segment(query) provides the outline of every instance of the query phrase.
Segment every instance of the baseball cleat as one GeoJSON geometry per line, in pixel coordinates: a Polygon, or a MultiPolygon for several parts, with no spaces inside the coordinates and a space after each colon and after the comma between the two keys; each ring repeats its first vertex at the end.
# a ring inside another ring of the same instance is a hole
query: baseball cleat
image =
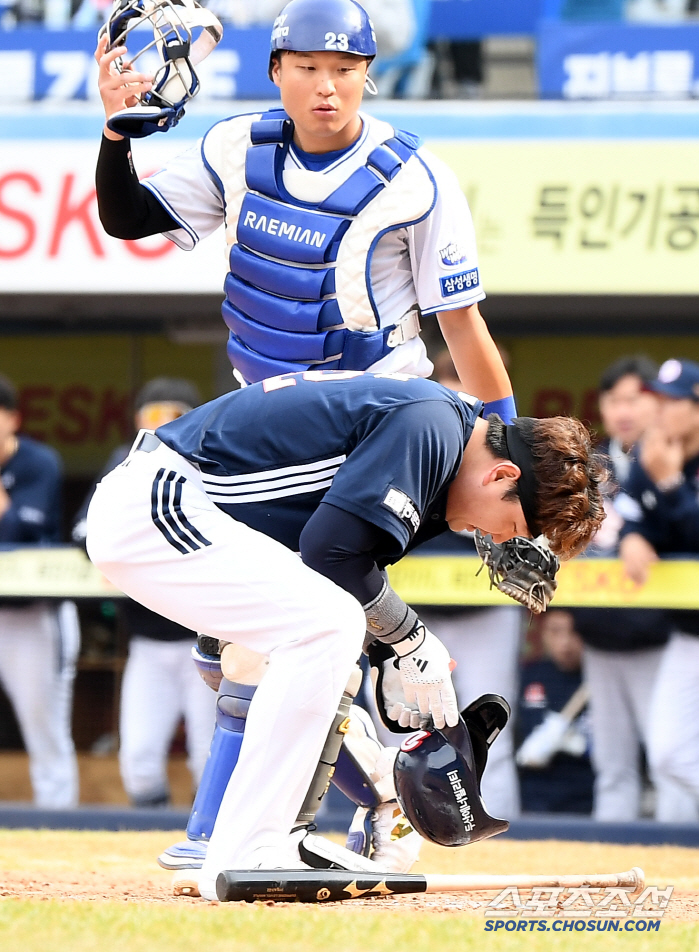
{"type": "Polygon", "coordinates": [[[298,852],[303,862],[312,868],[319,869],[336,869],[359,872],[386,872],[385,868],[372,860],[360,855],[353,851],[315,834],[307,833],[299,843],[298,852]]]}
{"type": "Polygon", "coordinates": [[[207,847],[207,841],[199,840],[185,840],[174,844],[162,852],[157,859],[158,864],[165,869],[174,870],[195,870],[200,869],[206,857],[207,847]]]}
{"type": "Polygon", "coordinates": [[[366,856],[372,847],[371,859],[375,865],[385,871],[395,873],[408,873],[418,858],[423,838],[413,829],[396,799],[379,804],[375,809],[359,807],[355,813],[348,835],[347,847],[366,856]]]}

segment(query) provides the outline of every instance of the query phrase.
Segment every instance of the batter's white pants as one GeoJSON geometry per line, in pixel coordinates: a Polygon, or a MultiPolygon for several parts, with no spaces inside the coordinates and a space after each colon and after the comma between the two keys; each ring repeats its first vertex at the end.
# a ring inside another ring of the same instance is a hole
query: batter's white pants
{"type": "MultiPolygon", "coordinates": [[[[639,817],[641,792],[640,745],[644,744],[647,749],[652,721],[651,702],[664,649],[658,648],[629,652],[607,652],[585,646],[583,662],[585,679],[590,692],[589,712],[592,737],[591,759],[595,773],[593,817],[598,820],[624,822],[639,817]]],[[[666,819],[687,809],[687,795],[669,774],[655,769],[649,762],[651,779],[656,790],[656,819],[666,819]]]]}
{"type": "MultiPolygon", "coordinates": [[[[516,606],[499,606],[472,612],[461,612],[449,615],[423,609],[420,613],[421,620],[444,644],[457,664],[452,676],[460,710],[484,693],[496,693],[505,697],[515,711],[518,687],[518,665],[523,612],[516,606]]],[[[513,754],[513,727],[511,721],[489,750],[487,766],[482,779],[483,799],[491,815],[511,819],[520,815],[519,785],[513,754]]],[[[393,734],[380,726],[378,730],[380,738],[387,746],[400,744],[406,735],[393,734]]]]}
{"type": "Polygon", "coordinates": [[[191,657],[192,640],[163,641],[136,635],[131,638],[122,684],[120,707],[120,739],[119,760],[122,779],[126,791],[132,800],[155,799],[168,796],[167,760],[169,749],[180,718],[184,717],[188,766],[193,778],[193,787],[198,786],[207,759],[215,722],[216,695],[201,679],[191,657]]]}
{"type": "Polygon", "coordinates": [[[654,773],[679,786],[685,795],[683,807],[675,805],[673,811],[665,811],[658,819],[674,822],[696,822],[699,818],[699,637],[675,632],[665,648],[660,665],[651,706],[648,745],[649,762],[654,773]]]}
{"type": "Polygon", "coordinates": [[[90,558],[117,587],[149,608],[190,629],[270,655],[268,670],[251,702],[239,761],[222,800],[202,872],[202,882],[211,885],[223,868],[251,868],[283,848],[308,789],[341,696],[362,647],[366,617],[359,603],[329,580],[305,566],[295,554],[277,542],[226,515],[211,502],[203,490],[200,471],[162,444],[154,453],[136,452],[99,483],[87,516],[87,545],[90,558]],[[170,530],[171,542],[154,522],[151,505],[161,525],[170,530]],[[181,493],[180,507],[175,504],[176,493],[181,493]],[[184,555],[171,541],[186,549],[184,555]]]}
{"type": "Polygon", "coordinates": [[[71,726],[73,688],[76,661],[80,643],[80,631],[76,607],[73,602],[65,601],[58,604],[39,602],[20,607],[0,607],[0,681],[14,709],[29,759],[29,765],[35,805],[47,809],[71,808],[78,804],[78,771],[71,726]]]}

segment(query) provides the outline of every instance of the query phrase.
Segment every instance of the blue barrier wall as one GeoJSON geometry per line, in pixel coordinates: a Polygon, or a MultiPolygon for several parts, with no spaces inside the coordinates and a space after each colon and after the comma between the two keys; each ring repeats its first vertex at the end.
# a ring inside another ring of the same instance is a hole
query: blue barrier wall
{"type": "Polygon", "coordinates": [[[486,35],[509,34],[533,34],[542,11],[542,0],[432,0],[429,31],[430,37],[469,38],[478,38],[486,35]]]}
{"type": "MultiPolygon", "coordinates": [[[[12,92],[17,101],[87,99],[97,97],[96,70],[93,54],[96,44],[96,31],[80,30],[51,31],[38,27],[0,31],[0,75],[12,76],[12,92]]],[[[275,88],[268,78],[269,28],[254,28],[243,30],[228,28],[220,44],[196,69],[202,83],[203,95],[213,99],[254,98],[274,98],[275,88]]],[[[138,68],[144,71],[158,67],[160,61],[154,51],[149,58],[138,59],[138,68]]],[[[149,37],[145,32],[135,34],[131,52],[137,52],[139,41],[147,42],[149,37]]]]}
{"type": "Polygon", "coordinates": [[[538,35],[538,71],[541,96],[547,98],[590,99],[626,98],[687,98],[699,95],[699,24],[649,25],[614,23],[583,24],[546,20],[540,24],[538,35]]]}

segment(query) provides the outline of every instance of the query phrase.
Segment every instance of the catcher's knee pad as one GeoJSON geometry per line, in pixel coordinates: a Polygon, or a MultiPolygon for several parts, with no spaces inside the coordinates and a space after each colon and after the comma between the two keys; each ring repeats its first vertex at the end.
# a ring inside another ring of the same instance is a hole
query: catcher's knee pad
{"type": "Polygon", "coordinates": [[[200,636],[197,645],[193,646],[191,650],[191,655],[198,672],[202,679],[212,690],[217,692],[223,677],[221,666],[221,658],[219,654],[209,653],[203,650],[202,641],[202,636],[200,636]]]}
{"type": "Polygon", "coordinates": [[[462,716],[456,726],[415,733],[404,741],[394,766],[394,777],[398,799],[410,823],[425,838],[442,846],[462,846],[507,831],[508,821],[491,817],[487,812],[480,795],[480,780],[487,756],[487,749],[507,721],[510,706],[496,695],[486,695],[465,710],[469,727],[462,716]],[[472,731],[475,741],[476,755],[472,739],[472,731]]]}
{"type": "Polygon", "coordinates": [[[206,765],[199,785],[187,828],[187,836],[191,839],[209,839],[226,788],[237,763],[243,738],[248,709],[256,687],[232,682],[222,678],[219,685],[216,712],[216,725],[206,765]]]}

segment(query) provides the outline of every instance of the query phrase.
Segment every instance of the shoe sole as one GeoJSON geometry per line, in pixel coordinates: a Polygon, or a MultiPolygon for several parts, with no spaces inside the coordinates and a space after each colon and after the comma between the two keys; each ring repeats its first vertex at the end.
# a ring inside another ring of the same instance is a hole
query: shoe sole
{"type": "Polygon", "coordinates": [[[179,861],[170,857],[165,854],[161,854],[157,859],[158,864],[164,869],[172,871],[187,870],[200,870],[203,864],[203,860],[189,860],[183,859],[179,861]]]}

